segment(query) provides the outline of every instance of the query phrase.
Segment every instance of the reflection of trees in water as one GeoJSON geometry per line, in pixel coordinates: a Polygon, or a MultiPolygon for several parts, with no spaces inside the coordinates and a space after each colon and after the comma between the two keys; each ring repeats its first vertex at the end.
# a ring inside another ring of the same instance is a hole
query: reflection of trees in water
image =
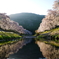
{"type": "Polygon", "coordinates": [[[47,58],[48,59],[58,59],[59,57],[59,48],[46,44],[42,42],[37,41],[38,46],[40,47],[40,51],[42,52],[43,56],[47,58]]]}
{"type": "Polygon", "coordinates": [[[14,54],[15,53],[20,49],[27,43],[29,43],[30,40],[25,41],[27,40],[25,40],[21,40],[23,41],[18,41],[14,43],[7,44],[0,46],[0,59],[7,59],[7,58],[10,54],[14,54]]]}
{"type": "MultiPolygon", "coordinates": [[[[36,45],[34,39],[32,42],[26,45],[16,53],[12,55],[10,55],[10,58],[13,58],[18,59],[16,58],[21,59],[34,59],[45,58],[41,55],[43,54],[40,52],[39,46],[38,48],[37,43],[36,45]]],[[[27,38],[27,40],[28,40],[28,39],[27,38]]]]}

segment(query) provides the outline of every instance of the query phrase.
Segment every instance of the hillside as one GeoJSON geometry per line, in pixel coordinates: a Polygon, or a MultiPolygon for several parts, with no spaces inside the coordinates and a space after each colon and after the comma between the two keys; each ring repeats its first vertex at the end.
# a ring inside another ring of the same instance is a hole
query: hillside
{"type": "Polygon", "coordinates": [[[41,21],[45,16],[46,15],[41,15],[30,13],[19,13],[17,14],[13,14],[8,16],[12,19],[10,20],[12,20],[17,22],[26,29],[32,32],[36,32],[34,31],[40,26],[38,25],[42,22],[41,21]]]}
{"type": "Polygon", "coordinates": [[[48,9],[48,14],[44,17],[46,18],[43,18],[41,23],[40,24],[40,25],[36,31],[37,35],[38,35],[37,38],[39,40],[39,42],[41,38],[41,41],[46,42],[44,43],[50,44],[54,46],[59,47],[59,0],[56,0],[53,5],[53,8],[49,10],[48,9]]]}
{"type": "Polygon", "coordinates": [[[59,27],[56,28],[42,32],[38,33],[37,35],[38,35],[36,40],[41,41],[47,44],[49,44],[56,47],[59,47],[59,27]]]}
{"type": "Polygon", "coordinates": [[[17,33],[22,34],[33,34],[31,32],[25,29],[20,25],[16,22],[11,20],[10,20],[9,16],[5,15],[4,13],[0,13],[0,30],[4,31],[8,31],[17,33]]]}

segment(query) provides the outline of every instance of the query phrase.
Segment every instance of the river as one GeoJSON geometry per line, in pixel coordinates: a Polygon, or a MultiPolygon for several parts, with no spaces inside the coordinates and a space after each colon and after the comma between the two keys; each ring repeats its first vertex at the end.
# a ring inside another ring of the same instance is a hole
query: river
{"type": "MultiPolygon", "coordinates": [[[[20,42],[17,42],[17,43],[10,45],[10,47],[13,47],[9,49],[13,49],[11,51],[9,50],[10,52],[13,52],[13,54],[9,55],[9,58],[6,59],[59,59],[59,47],[56,47],[50,44],[46,44],[47,43],[41,42],[41,41],[36,41],[36,44],[34,40],[31,40],[31,39],[24,39],[23,43],[22,43],[22,41],[21,42],[22,44],[20,44],[20,42]],[[18,48],[18,52],[15,53],[15,51],[17,51],[18,48]],[[19,49],[19,47],[22,47],[19,49]],[[19,44],[20,44],[20,45],[19,44]],[[24,45],[23,44],[24,44],[24,45]],[[21,46],[22,45],[22,46],[21,46]],[[18,47],[17,47],[18,46],[18,47]]],[[[6,52],[5,50],[4,52],[6,52]]]]}
{"type": "Polygon", "coordinates": [[[32,42],[27,44],[22,47],[22,49],[18,49],[20,50],[16,53],[9,56],[10,57],[6,59],[45,59],[40,51],[40,50],[37,44],[36,45],[34,40],[32,40],[32,42]]]}

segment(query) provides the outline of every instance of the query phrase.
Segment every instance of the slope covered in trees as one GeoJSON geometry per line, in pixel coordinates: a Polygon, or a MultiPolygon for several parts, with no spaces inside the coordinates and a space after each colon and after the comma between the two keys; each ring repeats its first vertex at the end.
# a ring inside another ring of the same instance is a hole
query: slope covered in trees
{"type": "MultiPolygon", "coordinates": [[[[37,40],[39,40],[43,42],[51,45],[59,48],[59,0],[57,0],[54,2],[53,9],[52,10],[48,10],[48,13],[42,21],[38,29],[37,31],[36,29],[36,32],[38,36],[37,35],[37,40]],[[39,34],[40,34],[40,35],[39,36],[39,34]]],[[[59,58],[59,57],[55,57],[57,59],[59,58]]],[[[58,55],[59,56],[59,52],[58,55]]],[[[39,46],[40,46],[40,45],[39,44],[39,46]]],[[[49,59],[50,59],[50,58],[49,57],[49,59]]]]}
{"type": "Polygon", "coordinates": [[[5,15],[7,14],[1,13],[0,14],[0,30],[5,31],[15,32],[21,34],[33,34],[31,32],[25,29],[20,25],[16,22],[11,20],[10,20],[9,16],[5,15]]]}
{"type": "Polygon", "coordinates": [[[48,15],[46,15],[44,19],[43,18],[42,22],[39,27],[37,31],[38,33],[41,32],[45,31],[46,30],[50,30],[56,27],[57,26],[59,26],[59,0],[57,0],[54,2],[53,9],[52,10],[48,10],[48,15]]]}
{"type": "Polygon", "coordinates": [[[26,29],[29,30],[34,33],[35,31],[38,27],[41,22],[41,20],[46,16],[44,15],[39,15],[31,13],[17,13],[19,14],[15,14],[9,15],[12,21],[13,20],[17,22],[21,25],[26,29]]]}

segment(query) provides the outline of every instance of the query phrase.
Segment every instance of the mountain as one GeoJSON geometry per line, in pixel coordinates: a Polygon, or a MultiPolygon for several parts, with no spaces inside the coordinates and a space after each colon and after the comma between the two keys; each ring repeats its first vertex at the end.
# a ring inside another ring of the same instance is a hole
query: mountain
{"type": "Polygon", "coordinates": [[[18,14],[13,14],[9,15],[10,19],[19,23],[19,25],[23,26],[24,28],[34,33],[35,31],[39,26],[41,22],[41,20],[46,16],[44,15],[40,15],[32,13],[16,13],[18,14]]]}

